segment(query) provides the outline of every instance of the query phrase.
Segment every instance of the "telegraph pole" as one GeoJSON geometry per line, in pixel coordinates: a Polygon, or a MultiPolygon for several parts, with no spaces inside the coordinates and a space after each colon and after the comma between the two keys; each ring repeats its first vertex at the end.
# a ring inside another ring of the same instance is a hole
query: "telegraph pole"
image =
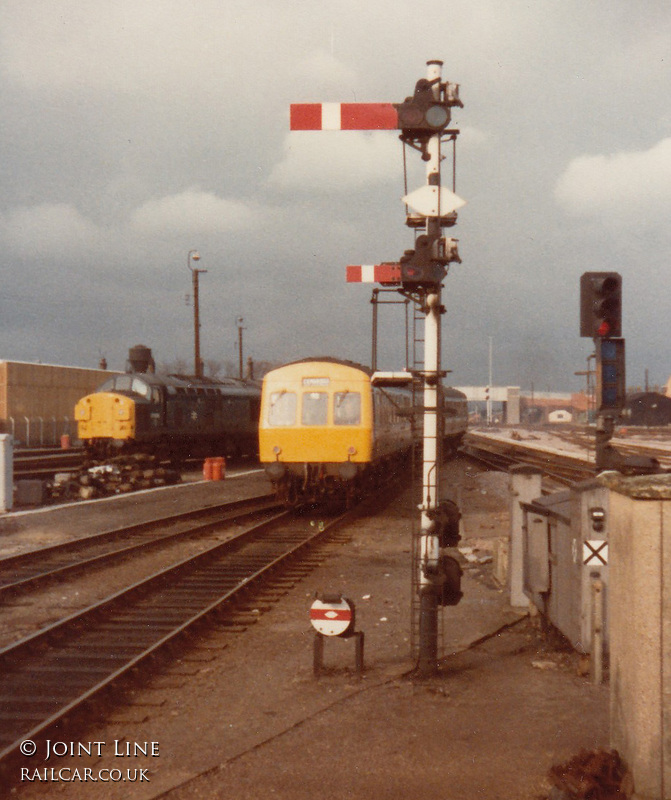
{"type": "Polygon", "coordinates": [[[191,270],[192,276],[194,307],[194,374],[196,378],[202,378],[203,370],[202,360],[200,354],[200,327],[199,304],[199,274],[208,272],[205,270],[200,270],[193,266],[191,262],[196,262],[200,260],[200,256],[197,250],[190,250],[187,257],[187,267],[191,270]]]}

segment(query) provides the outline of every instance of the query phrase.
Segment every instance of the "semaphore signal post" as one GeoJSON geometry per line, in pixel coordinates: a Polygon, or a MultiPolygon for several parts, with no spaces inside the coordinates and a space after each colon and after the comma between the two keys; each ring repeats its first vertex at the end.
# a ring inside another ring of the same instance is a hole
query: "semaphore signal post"
{"type": "Polygon", "coordinates": [[[445,310],[441,300],[442,285],[450,262],[460,262],[456,239],[443,236],[443,229],[454,225],[463,200],[441,184],[442,145],[445,140],[455,142],[459,131],[449,129],[452,107],[461,107],[458,85],[442,81],[442,61],[427,61],[427,76],[417,81],[413,95],[398,103],[327,103],[295,104],[291,106],[291,130],[400,130],[400,140],[419,153],[426,164],[426,184],[406,195],[403,200],[412,210],[405,221],[416,233],[414,248],[405,251],[398,261],[371,265],[351,265],[347,267],[347,281],[352,282],[380,283],[388,287],[398,287],[398,291],[418,305],[424,317],[424,367],[407,377],[422,382],[423,437],[421,519],[415,581],[419,611],[418,674],[426,676],[436,671],[438,655],[438,610],[440,606],[456,604],[461,597],[460,585],[461,567],[450,551],[458,542],[458,512],[453,504],[438,497],[440,483],[442,382],[444,375],[441,365],[441,319],[445,310]]]}

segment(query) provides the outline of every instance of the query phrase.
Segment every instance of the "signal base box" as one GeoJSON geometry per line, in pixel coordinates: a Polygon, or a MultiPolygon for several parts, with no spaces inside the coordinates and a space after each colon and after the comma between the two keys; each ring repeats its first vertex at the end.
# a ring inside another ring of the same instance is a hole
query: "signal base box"
{"type": "Polygon", "coordinates": [[[37,506],[45,504],[48,498],[47,482],[39,479],[25,479],[16,481],[15,505],[20,506],[37,506]]]}

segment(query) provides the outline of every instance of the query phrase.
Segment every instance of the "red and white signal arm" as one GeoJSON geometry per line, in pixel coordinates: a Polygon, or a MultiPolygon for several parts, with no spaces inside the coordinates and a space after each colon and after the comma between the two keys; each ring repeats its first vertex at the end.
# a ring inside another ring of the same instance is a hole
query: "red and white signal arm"
{"type": "Polygon", "coordinates": [[[354,607],[352,602],[342,597],[326,597],[322,600],[318,599],[313,602],[310,609],[310,621],[313,627],[321,634],[327,636],[342,636],[349,632],[354,625],[354,607]]]}

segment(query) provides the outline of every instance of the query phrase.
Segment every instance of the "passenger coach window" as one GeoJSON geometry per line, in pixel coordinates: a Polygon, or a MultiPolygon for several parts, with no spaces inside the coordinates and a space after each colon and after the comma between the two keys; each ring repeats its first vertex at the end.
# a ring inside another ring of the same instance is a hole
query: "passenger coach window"
{"type": "Polygon", "coordinates": [[[334,396],[334,415],[333,420],[335,425],[356,425],[361,423],[361,398],[359,392],[336,392],[334,396]]]}
{"type": "Polygon", "coordinates": [[[302,425],[326,425],[327,421],[328,397],[327,393],[315,392],[307,392],[303,394],[302,411],[302,425]]]}
{"type": "Polygon", "coordinates": [[[273,392],[270,396],[270,404],[268,414],[268,424],[272,426],[288,426],[296,424],[296,416],[297,398],[295,393],[282,391],[283,392],[273,392]]]}

